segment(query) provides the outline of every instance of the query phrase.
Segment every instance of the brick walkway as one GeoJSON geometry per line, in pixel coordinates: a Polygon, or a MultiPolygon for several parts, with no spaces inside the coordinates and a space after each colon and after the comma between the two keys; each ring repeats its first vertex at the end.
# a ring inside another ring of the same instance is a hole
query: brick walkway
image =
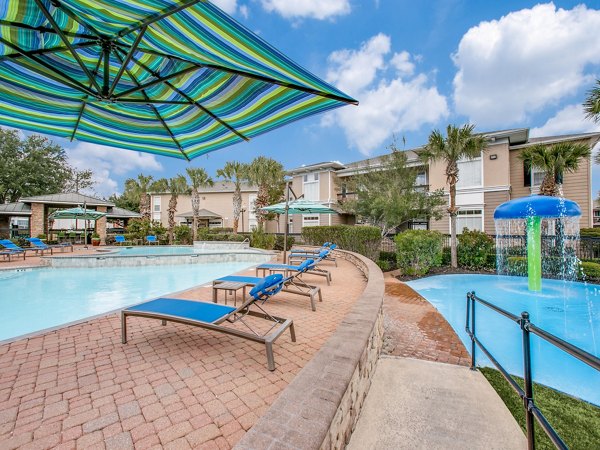
{"type": "Polygon", "coordinates": [[[394,355],[461,365],[470,365],[470,357],[464,346],[450,325],[434,307],[408,286],[391,277],[387,277],[384,304],[385,329],[383,354],[394,355]]]}
{"type": "MultiPolygon", "coordinates": [[[[0,346],[0,449],[87,448],[174,448],[231,448],[255,422],[331,334],[363,290],[366,282],[356,268],[342,259],[337,269],[332,266],[333,286],[326,286],[323,277],[311,277],[310,281],[322,287],[324,301],[312,312],[307,298],[281,293],[266,308],[275,315],[294,318],[298,342],[292,343],[287,333],[274,344],[277,371],[267,371],[264,346],[234,337],[173,323],[161,328],[159,321],[137,318],[129,320],[129,344],[120,344],[120,321],[116,314],[0,346]]],[[[186,291],[180,298],[210,299],[210,291],[207,287],[186,291]]]]}

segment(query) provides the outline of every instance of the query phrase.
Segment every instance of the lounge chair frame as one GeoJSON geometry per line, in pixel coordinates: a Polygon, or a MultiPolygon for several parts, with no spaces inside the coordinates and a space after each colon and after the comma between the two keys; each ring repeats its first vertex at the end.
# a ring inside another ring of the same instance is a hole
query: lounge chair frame
{"type": "MultiPolygon", "coordinates": [[[[283,273],[284,277],[288,277],[291,274],[297,273],[295,269],[291,269],[284,266],[288,266],[290,265],[278,264],[263,264],[256,267],[256,275],[258,276],[262,275],[263,276],[274,273],[283,273]]],[[[332,280],[331,273],[328,271],[317,267],[313,267],[305,272],[304,273],[311,275],[321,276],[326,278],[327,285],[330,285],[332,280]]]]}
{"type": "Polygon", "coordinates": [[[273,343],[289,328],[292,342],[296,342],[296,338],[295,331],[292,319],[286,319],[273,316],[267,313],[257,304],[255,299],[250,299],[238,308],[213,322],[206,322],[172,315],[153,312],[121,310],[121,335],[123,344],[127,344],[127,317],[133,316],[157,319],[161,320],[163,326],[166,326],[167,321],[194,326],[239,337],[245,339],[260,343],[265,345],[268,370],[275,371],[275,364],[273,350],[273,343]],[[251,316],[269,320],[274,322],[273,326],[263,335],[257,333],[243,320],[245,316],[251,316]],[[253,332],[252,333],[218,325],[226,321],[230,323],[234,323],[240,321],[253,332]],[[254,311],[249,308],[254,305],[261,311],[254,311]]]}

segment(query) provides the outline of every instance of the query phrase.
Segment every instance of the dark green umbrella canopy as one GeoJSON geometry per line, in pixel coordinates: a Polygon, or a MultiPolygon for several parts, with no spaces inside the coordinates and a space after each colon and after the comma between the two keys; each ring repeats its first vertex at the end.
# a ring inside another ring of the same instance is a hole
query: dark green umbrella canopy
{"type": "Polygon", "coordinates": [[[0,0],[0,124],[117,147],[188,159],[249,139],[295,120],[336,108],[356,101],[298,65],[206,0],[0,0]]]}
{"type": "Polygon", "coordinates": [[[97,220],[107,215],[106,213],[100,212],[95,210],[85,209],[81,207],[73,208],[58,210],[49,215],[49,219],[68,219],[91,220],[97,220]]]}

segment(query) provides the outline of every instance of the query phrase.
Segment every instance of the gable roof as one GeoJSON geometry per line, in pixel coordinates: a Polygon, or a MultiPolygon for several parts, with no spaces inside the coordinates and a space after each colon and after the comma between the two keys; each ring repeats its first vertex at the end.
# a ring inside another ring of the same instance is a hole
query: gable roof
{"type": "Polygon", "coordinates": [[[0,204],[0,215],[10,215],[23,216],[27,216],[31,215],[31,205],[20,202],[14,202],[16,203],[0,204]]]}
{"type": "MultiPolygon", "coordinates": [[[[204,219],[217,218],[221,218],[222,216],[209,210],[205,209],[200,209],[198,216],[199,218],[204,219]]],[[[193,213],[192,211],[184,213],[179,214],[178,213],[176,217],[188,218],[193,218],[193,213]]]]}
{"type": "Polygon", "coordinates": [[[19,202],[30,203],[57,204],[74,205],[83,205],[85,202],[87,206],[105,206],[110,207],[115,206],[114,203],[110,202],[90,196],[78,193],[59,193],[55,194],[52,194],[28,197],[21,198],[19,202]]]}

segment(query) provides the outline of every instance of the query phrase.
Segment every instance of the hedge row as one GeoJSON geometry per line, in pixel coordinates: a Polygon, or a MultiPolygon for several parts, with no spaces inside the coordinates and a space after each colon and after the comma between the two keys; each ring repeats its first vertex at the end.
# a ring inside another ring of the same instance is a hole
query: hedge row
{"type": "Polygon", "coordinates": [[[302,236],[305,243],[309,245],[315,245],[319,246],[326,242],[333,242],[341,249],[355,252],[363,255],[374,261],[378,260],[381,242],[381,230],[377,227],[367,226],[332,225],[334,226],[324,226],[304,227],[302,231],[302,236]]]}

